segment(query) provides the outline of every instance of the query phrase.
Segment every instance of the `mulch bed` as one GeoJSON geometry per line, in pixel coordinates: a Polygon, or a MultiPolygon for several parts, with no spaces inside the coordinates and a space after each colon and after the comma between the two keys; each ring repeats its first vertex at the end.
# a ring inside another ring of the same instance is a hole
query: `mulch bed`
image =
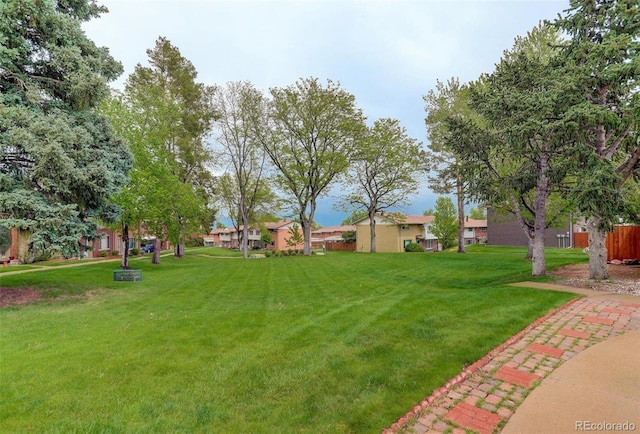
{"type": "Polygon", "coordinates": [[[591,289],[598,291],[640,296],[640,266],[636,265],[618,265],[608,264],[609,279],[601,281],[589,280],[589,265],[585,263],[583,264],[574,264],[563,267],[550,274],[558,278],[561,284],[575,287],[591,289]]]}
{"type": "MultiPolygon", "coordinates": [[[[617,280],[640,280],[640,266],[634,265],[616,265],[608,264],[608,270],[610,279],[617,280]]],[[[583,263],[581,264],[574,264],[563,267],[552,273],[552,275],[562,278],[589,278],[589,267],[588,263],[583,263]]]]}

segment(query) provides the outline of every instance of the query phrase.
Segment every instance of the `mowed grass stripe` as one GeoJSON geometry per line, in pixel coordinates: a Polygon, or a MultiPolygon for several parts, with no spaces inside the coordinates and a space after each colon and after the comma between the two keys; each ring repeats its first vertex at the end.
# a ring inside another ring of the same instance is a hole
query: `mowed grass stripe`
{"type": "MultiPolygon", "coordinates": [[[[0,403],[0,431],[77,432],[353,432],[379,432],[446,380],[540,316],[570,299],[573,295],[501,286],[507,282],[529,278],[530,266],[522,249],[478,248],[467,254],[376,254],[331,253],[321,257],[288,257],[254,260],[222,259],[200,256],[207,249],[195,250],[182,259],[163,258],[160,267],[139,260],[135,265],[143,270],[143,282],[112,282],[113,263],[2,277],[2,286],[31,286],[51,295],[92,293],[91,297],[0,310],[0,382],[4,391],[0,403]]],[[[556,265],[585,260],[577,251],[550,251],[550,262],[556,265]]]]}

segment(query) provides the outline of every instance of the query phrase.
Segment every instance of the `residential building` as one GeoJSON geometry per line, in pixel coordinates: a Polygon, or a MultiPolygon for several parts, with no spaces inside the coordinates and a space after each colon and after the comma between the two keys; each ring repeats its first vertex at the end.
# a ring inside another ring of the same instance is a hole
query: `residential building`
{"type": "Polygon", "coordinates": [[[356,242],[344,242],[343,233],[351,231],[356,232],[356,225],[342,225],[338,226],[331,226],[322,228],[312,231],[312,247],[314,248],[321,249],[320,248],[331,251],[337,250],[348,251],[354,251],[356,247],[356,242]]]}
{"type": "Polygon", "coordinates": [[[425,226],[425,233],[424,237],[418,238],[417,242],[423,247],[426,252],[432,252],[440,250],[442,246],[438,241],[438,237],[433,233],[433,223],[434,217],[429,215],[430,219],[426,221],[425,226]]]}
{"type": "MultiPolygon", "coordinates": [[[[381,252],[403,252],[406,245],[411,242],[420,244],[424,250],[433,252],[441,249],[441,245],[433,231],[434,216],[414,215],[399,216],[395,214],[387,215],[376,215],[376,251],[381,252]]],[[[487,242],[487,221],[466,218],[464,229],[464,243],[468,245],[487,242]]],[[[370,219],[366,217],[356,222],[357,252],[370,252],[370,219]]]]}
{"type": "MultiPolygon", "coordinates": [[[[528,239],[514,214],[505,215],[497,213],[491,208],[487,208],[487,244],[494,245],[521,246],[528,246],[528,239]]],[[[567,248],[572,246],[572,235],[573,229],[570,222],[558,228],[546,228],[544,240],[545,247],[562,247],[567,248]]]]}
{"type": "MultiPolygon", "coordinates": [[[[111,256],[114,250],[121,254],[123,250],[123,245],[122,234],[118,231],[105,228],[101,228],[97,230],[98,239],[92,241],[84,238],[80,241],[84,248],[84,257],[95,258],[106,255],[111,256]]],[[[140,233],[129,231],[128,249],[140,248],[142,244],[149,244],[155,242],[156,237],[147,235],[142,228],[140,233]]],[[[170,243],[166,241],[160,241],[160,250],[166,250],[171,248],[170,243]]]]}
{"type": "MultiPolygon", "coordinates": [[[[268,222],[261,225],[271,234],[272,242],[267,246],[263,246],[261,241],[262,233],[260,229],[252,227],[248,229],[248,240],[249,248],[265,248],[273,250],[302,249],[304,244],[292,246],[287,246],[287,241],[291,236],[290,230],[294,225],[298,226],[298,231],[302,236],[302,229],[298,223],[291,221],[281,221],[277,222],[268,222]]],[[[235,249],[239,248],[239,233],[242,229],[242,225],[240,228],[231,227],[225,228],[215,228],[211,230],[210,234],[203,237],[206,246],[212,246],[235,249]]]]}
{"type": "Polygon", "coordinates": [[[300,249],[304,248],[303,244],[292,246],[287,246],[287,241],[291,236],[291,231],[294,226],[298,228],[298,232],[302,237],[303,233],[300,224],[292,221],[287,220],[287,221],[265,223],[265,227],[270,233],[272,237],[272,244],[266,248],[277,250],[300,249]]]}
{"type": "Polygon", "coordinates": [[[464,244],[469,245],[482,243],[486,243],[488,238],[487,231],[487,220],[472,219],[467,216],[465,219],[464,230],[464,244]]]}
{"type": "MultiPolygon", "coordinates": [[[[424,249],[434,251],[438,249],[437,239],[430,231],[430,224],[433,222],[434,216],[414,215],[401,216],[396,214],[380,214],[375,216],[376,252],[403,252],[406,245],[410,243],[417,243],[422,245],[424,249]]],[[[359,252],[370,252],[371,247],[370,226],[370,220],[368,216],[355,222],[357,243],[356,250],[359,252]]]]}
{"type": "Polygon", "coordinates": [[[238,239],[238,235],[235,228],[215,228],[211,230],[211,231],[209,236],[203,236],[205,246],[218,247],[228,248],[233,249],[238,248],[239,244],[238,239]]]}
{"type": "Polygon", "coordinates": [[[21,253],[27,250],[28,239],[20,232],[18,228],[14,227],[9,230],[11,239],[10,245],[8,249],[4,252],[0,252],[0,259],[3,265],[14,264],[18,264],[21,260],[21,253]]]}

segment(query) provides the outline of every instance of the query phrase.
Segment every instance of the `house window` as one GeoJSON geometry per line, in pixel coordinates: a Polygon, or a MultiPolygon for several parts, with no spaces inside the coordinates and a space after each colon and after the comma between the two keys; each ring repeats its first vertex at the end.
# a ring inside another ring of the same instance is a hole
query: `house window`
{"type": "Polygon", "coordinates": [[[404,246],[406,249],[407,245],[409,245],[412,241],[410,240],[404,240],[404,246]]]}
{"type": "Polygon", "coordinates": [[[472,240],[470,239],[466,239],[465,242],[466,245],[470,245],[472,244],[472,240]]]}
{"type": "Polygon", "coordinates": [[[131,249],[135,248],[135,238],[130,238],[128,244],[128,248],[131,249]]]}
{"type": "Polygon", "coordinates": [[[100,250],[106,250],[110,249],[110,236],[108,235],[104,236],[103,236],[100,241],[100,250]]]}
{"type": "Polygon", "coordinates": [[[433,240],[426,240],[426,249],[433,249],[433,240]]]}
{"type": "Polygon", "coordinates": [[[407,230],[409,229],[409,225],[401,225],[401,229],[403,230],[407,230]]]}

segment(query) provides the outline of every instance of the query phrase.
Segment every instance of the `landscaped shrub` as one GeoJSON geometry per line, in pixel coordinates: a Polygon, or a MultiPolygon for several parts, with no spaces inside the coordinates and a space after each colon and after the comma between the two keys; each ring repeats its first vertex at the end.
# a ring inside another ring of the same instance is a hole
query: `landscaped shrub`
{"type": "Polygon", "coordinates": [[[140,253],[140,249],[136,248],[132,248],[130,251],[130,255],[135,256],[139,255],[140,253]]]}
{"type": "Polygon", "coordinates": [[[296,251],[292,249],[288,249],[288,251],[287,251],[289,256],[290,256],[294,255],[296,251]]]}
{"type": "Polygon", "coordinates": [[[405,252],[424,252],[424,250],[422,246],[416,243],[408,243],[405,248],[405,252]]]}
{"type": "Polygon", "coordinates": [[[103,250],[99,252],[99,256],[102,257],[106,257],[108,255],[108,251],[104,250],[103,250]]]}
{"type": "Polygon", "coordinates": [[[48,261],[52,259],[53,259],[53,254],[51,251],[47,250],[43,250],[36,253],[35,253],[34,257],[33,262],[39,262],[48,261]]]}
{"type": "Polygon", "coordinates": [[[197,237],[195,238],[190,238],[186,240],[185,245],[188,247],[200,247],[204,246],[204,239],[201,237],[197,237]]]}
{"type": "Polygon", "coordinates": [[[119,254],[119,250],[113,250],[112,253],[113,256],[118,256],[119,254]]]}
{"type": "Polygon", "coordinates": [[[265,255],[267,258],[271,256],[272,252],[270,251],[265,251],[265,255]]]}

